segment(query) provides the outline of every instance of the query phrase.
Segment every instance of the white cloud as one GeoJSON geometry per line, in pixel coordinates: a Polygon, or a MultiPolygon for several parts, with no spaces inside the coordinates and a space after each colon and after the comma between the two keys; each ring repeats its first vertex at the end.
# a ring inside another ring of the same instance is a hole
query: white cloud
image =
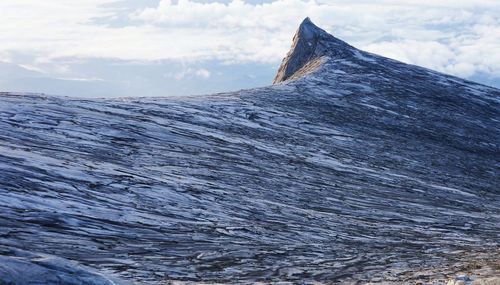
{"type": "MultiPolygon", "coordinates": [[[[252,5],[240,0],[235,0],[228,4],[216,3],[199,3],[187,0],[172,1],[162,0],[157,7],[144,9],[133,14],[131,18],[167,31],[173,27],[179,27],[187,33],[195,31],[199,32],[206,31],[219,45],[211,55],[227,61],[277,61],[282,57],[288,48],[291,36],[299,21],[306,16],[311,16],[313,20],[334,34],[364,49],[407,62],[466,77],[482,71],[500,77],[500,63],[499,56],[481,56],[500,48],[500,6],[496,0],[471,1],[461,0],[448,1],[408,0],[396,1],[392,0],[372,1],[317,1],[297,0],[275,1],[266,4],[252,5]]],[[[207,47],[200,55],[211,49],[207,47]]]]}
{"type": "Polygon", "coordinates": [[[211,75],[210,71],[209,71],[205,69],[197,69],[195,73],[197,77],[204,79],[207,79],[211,77],[211,75]]]}
{"type": "MultiPolygon", "coordinates": [[[[49,1],[29,0],[1,0],[0,7],[2,14],[0,21],[0,57],[12,61],[18,54],[29,55],[18,63],[36,67],[48,63],[70,58],[112,58],[130,61],[153,61],[166,59],[184,61],[217,60],[227,62],[255,62],[278,63],[289,48],[292,36],[297,26],[304,17],[309,16],[319,25],[335,35],[361,48],[407,62],[462,76],[470,76],[481,72],[500,77],[500,53],[496,52],[500,47],[500,7],[497,0],[405,0],[355,1],[339,0],[324,1],[318,0],[278,0],[262,4],[249,4],[241,0],[235,0],[227,4],[214,2],[204,3],[187,0],[163,0],[155,7],[143,8],[125,16],[116,4],[117,0],[53,0],[49,1]],[[121,25],[106,25],[104,19],[114,20],[118,16],[129,20],[121,25]]],[[[208,70],[185,70],[175,75],[181,78],[190,75],[206,78],[211,77],[208,70]]],[[[64,65],[53,64],[56,73],[69,72],[64,65]]]]}
{"type": "Polygon", "coordinates": [[[179,81],[186,78],[191,77],[195,77],[201,79],[209,79],[211,76],[211,72],[208,70],[203,68],[197,69],[191,68],[189,67],[185,68],[178,72],[173,72],[164,74],[165,77],[174,78],[174,79],[179,81]]]}

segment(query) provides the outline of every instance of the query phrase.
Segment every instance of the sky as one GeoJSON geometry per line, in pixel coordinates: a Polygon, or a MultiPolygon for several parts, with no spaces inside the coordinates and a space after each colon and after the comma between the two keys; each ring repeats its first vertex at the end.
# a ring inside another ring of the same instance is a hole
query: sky
{"type": "Polygon", "coordinates": [[[301,21],[306,17],[335,36],[361,49],[399,60],[494,86],[500,87],[500,0],[494,0],[329,0],[237,0],[215,1],[176,0],[0,0],[0,91],[31,92],[80,97],[161,96],[193,95],[220,92],[269,85],[282,59],[290,47],[293,35],[301,21]]]}

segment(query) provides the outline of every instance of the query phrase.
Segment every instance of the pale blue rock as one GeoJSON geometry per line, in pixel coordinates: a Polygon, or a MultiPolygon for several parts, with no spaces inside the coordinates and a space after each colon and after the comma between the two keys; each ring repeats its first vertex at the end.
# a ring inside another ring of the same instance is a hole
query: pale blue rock
{"type": "Polygon", "coordinates": [[[165,98],[75,99],[43,95],[2,93],[0,97],[0,284],[23,284],[25,268],[39,272],[39,284],[53,284],[53,272],[65,278],[75,270],[73,284],[109,284],[118,280],[139,284],[163,284],[170,280],[229,283],[269,282],[274,281],[340,283],[391,282],[401,284],[444,277],[427,269],[438,269],[451,276],[474,260],[484,265],[499,255],[500,221],[499,165],[500,157],[500,90],[416,66],[406,64],[359,50],[337,39],[305,20],[299,29],[292,50],[284,60],[273,86],[236,92],[195,97],[165,98]],[[47,255],[50,262],[44,267],[32,260],[47,255]],[[26,257],[19,257],[18,250],[31,253],[26,257]]]}

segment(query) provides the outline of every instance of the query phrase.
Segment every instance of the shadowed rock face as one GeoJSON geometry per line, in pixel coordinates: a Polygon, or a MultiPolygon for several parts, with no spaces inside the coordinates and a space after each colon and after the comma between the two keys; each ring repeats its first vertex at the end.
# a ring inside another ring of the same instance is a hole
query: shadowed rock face
{"type": "Polygon", "coordinates": [[[280,83],[293,78],[297,78],[314,69],[318,65],[310,64],[316,62],[320,58],[324,56],[347,57],[351,56],[354,49],[346,43],[334,37],[318,27],[307,17],[300,25],[294,37],[291,49],[283,60],[275,78],[273,84],[280,83]]]}
{"type": "Polygon", "coordinates": [[[500,90],[360,51],[327,34],[306,20],[301,26],[292,49],[280,70],[276,85],[233,93],[181,98],[136,98],[89,100],[5,93],[0,95],[0,261],[0,283],[15,283],[13,275],[29,267],[48,279],[42,280],[28,274],[23,277],[26,283],[52,283],[57,273],[93,284],[108,284],[113,276],[139,284],[163,284],[168,280],[232,283],[262,281],[323,282],[327,283],[383,281],[400,284],[443,279],[445,274],[495,265],[499,255],[500,198],[498,169],[500,132],[500,90]]]}
{"type": "Polygon", "coordinates": [[[44,254],[35,254],[14,249],[8,250],[0,247],[0,284],[41,284],[88,285],[116,285],[115,281],[119,283],[128,284],[123,281],[119,280],[112,280],[105,277],[98,273],[94,273],[92,269],[82,267],[74,262],[44,254]]]}

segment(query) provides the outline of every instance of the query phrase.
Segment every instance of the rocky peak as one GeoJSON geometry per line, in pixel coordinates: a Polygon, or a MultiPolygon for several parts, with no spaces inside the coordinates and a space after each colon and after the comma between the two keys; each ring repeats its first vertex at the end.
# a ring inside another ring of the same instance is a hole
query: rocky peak
{"type": "MultiPolygon", "coordinates": [[[[339,55],[345,56],[353,48],[346,43],[336,38],[317,26],[307,17],[300,25],[293,39],[293,42],[290,50],[284,59],[273,82],[275,84],[294,78],[299,77],[294,75],[305,67],[312,66],[317,66],[317,64],[313,64],[320,58],[324,56],[339,55]]],[[[305,72],[300,72],[301,74],[305,72]]]]}

